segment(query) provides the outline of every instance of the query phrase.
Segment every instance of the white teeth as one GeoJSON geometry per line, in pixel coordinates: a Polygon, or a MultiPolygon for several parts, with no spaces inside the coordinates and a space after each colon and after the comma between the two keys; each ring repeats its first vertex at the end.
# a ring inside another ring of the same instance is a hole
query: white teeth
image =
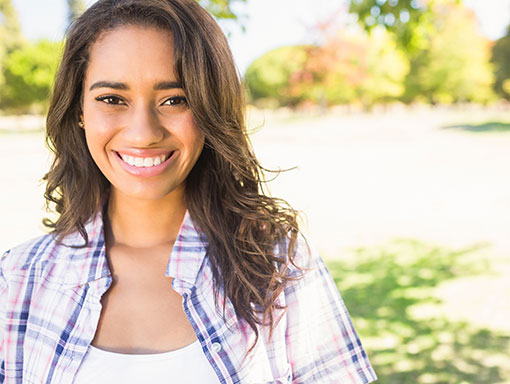
{"type": "Polygon", "coordinates": [[[147,158],[128,156],[129,155],[120,154],[121,158],[127,163],[132,166],[139,167],[150,167],[159,165],[167,159],[167,155],[163,155],[155,157],[145,157],[147,158]]]}
{"type": "Polygon", "coordinates": [[[133,167],[135,164],[135,158],[131,156],[126,156],[128,164],[132,165],[133,167]]]}

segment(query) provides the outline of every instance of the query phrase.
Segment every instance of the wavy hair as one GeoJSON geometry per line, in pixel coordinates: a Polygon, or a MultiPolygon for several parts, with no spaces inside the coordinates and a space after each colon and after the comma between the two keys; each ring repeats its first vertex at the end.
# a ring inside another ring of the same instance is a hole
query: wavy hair
{"type": "MultiPolygon", "coordinates": [[[[285,201],[267,196],[264,192],[264,170],[254,155],[246,132],[244,91],[226,39],[214,19],[193,0],[99,0],[74,22],[68,33],[61,63],[56,78],[47,120],[47,144],[54,153],[54,160],[49,171],[44,178],[47,182],[45,197],[49,208],[59,213],[55,221],[46,218],[43,222],[56,236],[59,242],[67,235],[77,231],[83,236],[86,247],[89,241],[84,224],[98,212],[109,191],[109,183],[95,164],[87,148],[84,132],[79,126],[83,83],[89,59],[90,47],[103,33],[125,25],[134,25],[161,28],[172,32],[174,44],[174,70],[184,89],[195,123],[205,137],[204,149],[186,181],[186,199],[188,211],[207,244],[215,290],[230,300],[237,316],[247,322],[256,335],[252,350],[259,338],[258,325],[270,327],[269,338],[277,321],[275,317],[276,310],[285,309],[277,300],[289,281],[297,278],[296,273],[290,273],[290,263],[297,267],[293,260],[298,232],[297,213],[285,201]],[[284,252],[277,252],[276,244],[286,244],[284,252]]],[[[223,316],[226,309],[223,300],[223,316]]]]}

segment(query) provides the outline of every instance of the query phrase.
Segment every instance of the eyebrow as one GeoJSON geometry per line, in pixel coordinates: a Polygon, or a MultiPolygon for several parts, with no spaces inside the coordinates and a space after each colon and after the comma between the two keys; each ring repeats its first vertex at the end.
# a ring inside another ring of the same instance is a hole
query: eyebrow
{"type": "MultiPolygon", "coordinates": [[[[89,91],[99,88],[108,88],[120,90],[129,90],[129,86],[127,84],[120,82],[103,81],[99,81],[94,83],[90,86],[89,91]]],[[[154,90],[165,90],[181,88],[182,90],[182,86],[181,82],[171,81],[158,82],[154,87],[154,90]]]]}

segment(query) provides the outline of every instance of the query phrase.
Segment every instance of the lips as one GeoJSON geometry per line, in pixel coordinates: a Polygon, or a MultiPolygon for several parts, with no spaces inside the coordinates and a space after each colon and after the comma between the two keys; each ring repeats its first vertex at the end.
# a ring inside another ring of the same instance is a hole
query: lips
{"type": "Polygon", "coordinates": [[[129,151],[115,152],[117,156],[115,156],[123,169],[132,175],[145,177],[156,176],[162,173],[173,161],[178,154],[176,150],[164,153],[154,154],[150,154],[150,156],[135,156],[141,152],[137,150],[138,151],[129,151]]]}

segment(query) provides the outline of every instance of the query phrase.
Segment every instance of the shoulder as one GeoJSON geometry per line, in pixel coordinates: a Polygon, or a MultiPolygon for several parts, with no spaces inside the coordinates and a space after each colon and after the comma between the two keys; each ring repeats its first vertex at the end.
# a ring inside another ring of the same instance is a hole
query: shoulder
{"type": "MultiPolygon", "coordinates": [[[[286,239],[285,244],[287,251],[287,262],[288,274],[291,278],[286,287],[285,291],[288,296],[302,296],[309,291],[314,291],[333,292],[334,296],[338,293],[337,290],[327,266],[316,247],[306,235],[300,232],[293,243],[290,238],[286,239]]],[[[279,250],[282,251],[282,245],[279,250]]]]}
{"type": "Polygon", "coordinates": [[[52,234],[47,234],[29,240],[14,247],[4,253],[0,260],[1,264],[1,268],[4,274],[10,274],[25,270],[35,263],[39,263],[52,258],[55,254],[51,251],[55,249],[56,242],[52,234]]]}
{"type": "Polygon", "coordinates": [[[316,300],[308,293],[312,292],[328,294],[330,300],[336,301],[336,305],[344,305],[339,303],[339,297],[336,285],[324,260],[315,246],[305,234],[299,232],[294,240],[288,237],[279,243],[277,252],[280,258],[285,259],[286,274],[289,278],[285,286],[284,291],[288,301],[299,301],[304,302],[303,296],[307,296],[309,300],[316,300]]]}
{"type": "Polygon", "coordinates": [[[277,244],[276,254],[277,254],[282,258],[286,259],[286,264],[290,275],[294,276],[305,275],[312,272],[323,265],[323,261],[314,245],[304,233],[298,232],[294,239],[289,235],[277,244]]]}
{"type": "Polygon", "coordinates": [[[58,242],[54,234],[48,234],[37,237],[20,244],[3,253],[0,259],[0,270],[4,278],[8,281],[14,281],[24,284],[29,280],[33,282],[38,280],[50,282],[53,280],[57,280],[61,282],[72,281],[76,281],[77,275],[74,273],[69,274],[74,267],[77,256],[83,252],[87,252],[85,248],[80,249],[75,247],[84,243],[83,238],[79,239],[79,234],[76,233],[65,237],[62,242],[58,242]]]}

